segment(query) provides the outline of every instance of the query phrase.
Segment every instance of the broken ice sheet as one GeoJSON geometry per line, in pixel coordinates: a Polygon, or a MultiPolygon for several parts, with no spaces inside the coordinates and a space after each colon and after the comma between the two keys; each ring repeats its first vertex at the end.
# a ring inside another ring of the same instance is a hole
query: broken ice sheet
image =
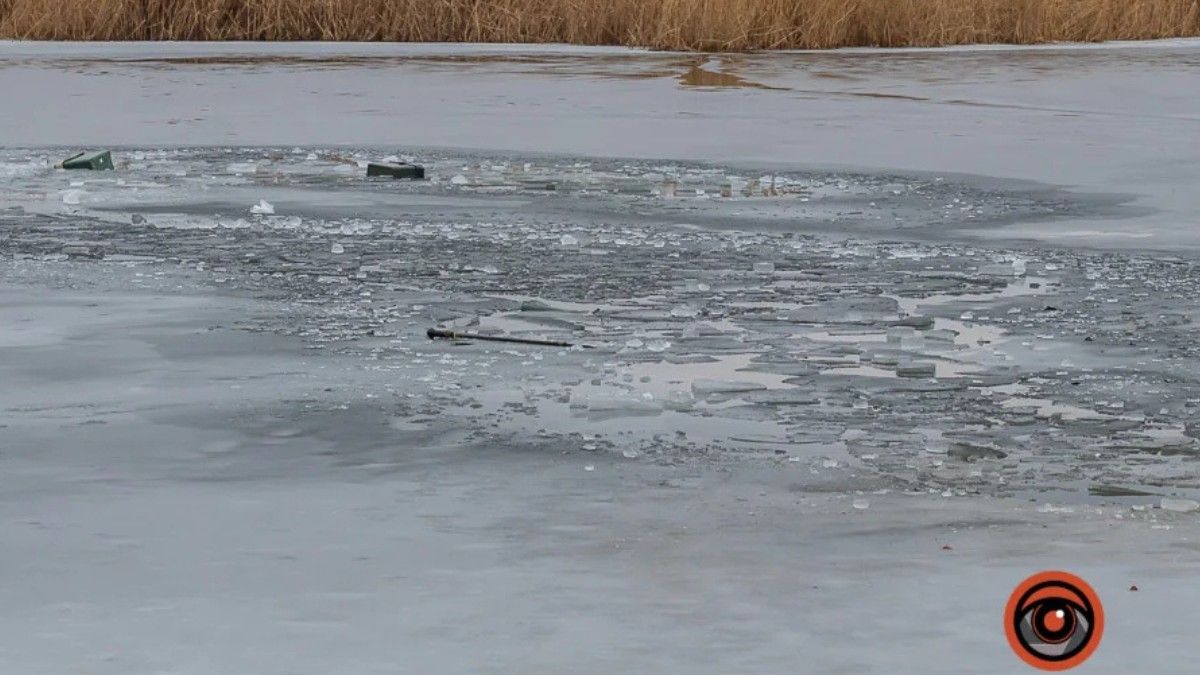
{"type": "MultiPolygon", "coordinates": [[[[135,187],[154,199],[122,204],[107,221],[136,227],[127,235],[80,220],[68,236],[27,220],[8,245],[18,254],[54,255],[37,241],[54,237],[144,258],[186,258],[188,267],[232,285],[282,298],[293,315],[254,321],[255,329],[299,336],[310,348],[369,354],[372,362],[404,374],[427,346],[411,340],[442,315],[413,308],[459,307],[444,319],[501,334],[585,333],[615,355],[611,373],[599,372],[597,409],[646,411],[644,393],[664,412],[637,422],[662,418],[717,419],[728,437],[788,437],[769,428],[757,436],[736,426],[777,417],[787,429],[811,431],[816,423],[846,417],[870,434],[857,451],[881,467],[904,453],[904,446],[879,440],[893,427],[988,423],[989,445],[1018,456],[1045,451],[1034,443],[1005,443],[1016,426],[1041,425],[1070,434],[1054,440],[1064,453],[1086,451],[1104,437],[1141,424],[1124,410],[1165,410],[1163,429],[1185,409],[1178,403],[1157,400],[1116,408],[1113,394],[1077,371],[1108,366],[1085,360],[1068,340],[1150,339],[1158,350],[1184,344],[1139,317],[1111,317],[1112,306],[1150,292],[1147,283],[1189,294],[1192,285],[1184,269],[1074,251],[1012,250],[938,242],[875,242],[751,228],[720,231],[688,224],[684,212],[740,226],[736,209],[761,208],[751,218],[795,217],[796,201],[774,216],[760,195],[743,199],[741,181],[730,199],[715,199],[737,172],[682,164],[610,163],[572,158],[428,157],[442,185],[388,186],[388,192],[358,193],[358,183],[329,174],[334,163],[352,172],[359,160],[382,152],[343,151],[344,161],[301,147],[293,164],[268,159],[263,150],[132,150],[127,185],[88,182],[87,215],[101,214],[113,195],[135,187]],[[552,210],[527,201],[513,218],[502,201],[467,201],[504,182],[515,168],[527,179],[557,185],[552,210]],[[236,213],[254,200],[289,204],[289,216],[225,217],[195,202],[198,189],[236,213]],[[1044,361],[1055,367],[1061,385],[1004,390],[1044,361]],[[454,190],[457,201],[420,209],[397,208],[398,202],[446,197],[446,176],[469,179],[454,190]],[[937,380],[897,377],[897,368],[908,362],[934,363],[937,380]],[[679,181],[681,199],[651,199],[648,193],[665,178],[679,181]],[[1056,279],[1022,276],[1019,261],[1056,279]],[[421,293],[420,301],[395,302],[396,293],[421,293]],[[363,218],[329,214],[346,207],[362,212],[363,218]],[[1038,293],[1055,296],[1044,303],[1019,302],[1038,293]],[[337,180],[337,195],[311,188],[337,180]],[[983,265],[1006,265],[996,274],[980,274],[983,265]],[[1092,409],[1101,418],[1055,405],[1092,409]],[[587,209],[572,210],[586,191],[587,209]],[[149,209],[158,198],[171,208],[149,209]],[[309,154],[322,166],[306,166],[309,154]]],[[[1004,198],[941,182],[929,186],[901,177],[835,176],[809,172],[804,176],[777,175],[772,179],[780,196],[801,188],[817,199],[859,193],[885,210],[889,194],[976,206],[1004,198]]],[[[542,376],[549,390],[582,354],[477,351],[490,362],[427,361],[447,370],[419,376],[447,391],[476,391],[517,376],[542,376]]],[[[1180,458],[1192,448],[1187,440],[1127,437],[1113,440],[1144,453],[1180,458]]],[[[42,196],[20,206],[34,210],[62,187],[36,171],[19,171],[15,189],[42,196]]],[[[1135,467],[1113,469],[1110,454],[1096,460],[1111,471],[1094,479],[1139,486],[1135,467]]],[[[572,415],[544,412],[539,427],[572,415]]],[[[1181,473],[1163,470],[1154,479],[1178,482],[1181,473]]],[[[571,391],[548,395],[568,403],[571,391]]]]}

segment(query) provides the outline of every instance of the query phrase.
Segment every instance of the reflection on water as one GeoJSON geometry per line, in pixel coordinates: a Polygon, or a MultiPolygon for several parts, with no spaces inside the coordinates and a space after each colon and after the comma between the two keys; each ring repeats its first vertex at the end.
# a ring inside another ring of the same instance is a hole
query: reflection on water
{"type": "Polygon", "coordinates": [[[708,69],[704,66],[712,67],[715,62],[710,61],[703,64],[692,65],[686,72],[679,76],[678,80],[683,86],[702,87],[742,87],[768,89],[780,89],[778,88],[747,80],[735,74],[708,69]]]}

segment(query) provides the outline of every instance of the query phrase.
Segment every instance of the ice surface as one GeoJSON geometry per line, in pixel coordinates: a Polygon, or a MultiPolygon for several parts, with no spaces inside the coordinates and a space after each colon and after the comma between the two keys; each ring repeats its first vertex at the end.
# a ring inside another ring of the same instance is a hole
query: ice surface
{"type": "Polygon", "coordinates": [[[1194,40],[1152,45],[717,56],[706,64],[780,89],[693,89],[679,81],[692,56],[603,49],[369,45],[3,45],[0,85],[23,94],[0,105],[0,382],[0,455],[5,553],[0,671],[17,673],[128,672],[424,672],[1009,672],[1016,667],[996,620],[1012,585],[1037,569],[1067,567],[1096,585],[1113,620],[1091,670],[1186,672],[1192,664],[1193,574],[1200,359],[1192,325],[1200,271],[1187,249],[1194,246],[1196,145],[1194,40]],[[423,330],[434,324],[587,343],[592,350],[427,341],[423,330]],[[115,145],[119,172],[100,181],[53,170],[61,143],[115,145]],[[385,156],[427,163],[432,180],[421,184],[367,183],[362,162],[385,156]],[[137,114],[78,116],[61,92],[118,99],[137,114]],[[287,212],[246,214],[260,200],[287,212]]]}

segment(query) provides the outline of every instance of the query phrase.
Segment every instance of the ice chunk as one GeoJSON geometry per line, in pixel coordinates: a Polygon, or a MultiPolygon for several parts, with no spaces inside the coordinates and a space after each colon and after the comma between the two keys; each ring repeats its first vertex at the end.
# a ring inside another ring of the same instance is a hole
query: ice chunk
{"type": "Polygon", "coordinates": [[[580,242],[578,238],[570,234],[563,234],[560,238],[560,244],[563,246],[578,246],[580,242]]]}
{"type": "Polygon", "coordinates": [[[685,412],[691,410],[695,407],[696,401],[695,397],[689,392],[681,390],[671,390],[663,397],[662,404],[665,409],[680,412],[685,412]]]}
{"type": "Polygon", "coordinates": [[[519,310],[529,312],[552,311],[556,308],[541,300],[537,299],[530,299],[522,302],[519,310]]]}
{"type": "Polygon", "coordinates": [[[69,189],[62,194],[62,203],[69,205],[77,205],[81,203],[81,197],[85,194],[83,190],[75,189],[69,189]]]}
{"type": "Polygon", "coordinates": [[[1023,276],[1026,272],[1026,263],[1021,258],[1013,261],[980,265],[979,270],[979,274],[994,276],[1023,276]]]}
{"type": "Polygon", "coordinates": [[[933,329],[924,333],[924,337],[932,341],[938,342],[953,343],[958,335],[957,331],[949,329],[933,329]]]}
{"type": "Polygon", "coordinates": [[[815,304],[799,307],[788,312],[789,320],[800,323],[869,323],[896,320],[899,314],[899,304],[895,298],[875,296],[854,296],[828,299],[815,304]]]}
{"type": "Polygon", "coordinates": [[[577,410],[581,410],[592,416],[607,418],[626,416],[657,415],[662,412],[663,406],[655,400],[629,394],[614,394],[612,395],[585,395],[581,397],[572,397],[570,407],[577,410]]]}
{"type": "Polygon", "coordinates": [[[696,379],[691,386],[693,392],[699,396],[706,396],[714,394],[721,394],[740,393],[764,390],[768,388],[764,385],[756,382],[712,379],[696,379]]]}
{"type": "Polygon", "coordinates": [[[753,271],[756,273],[771,273],[775,271],[775,266],[773,262],[765,261],[763,262],[757,262],[753,264],[753,271]]]}
{"type": "Polygon", "coordinates": [[[331,254],[342,254],[346,251],[344,247],[341,243],[335,242],[331,244],[330,250],[331,254]]]}
{"type": "Polygon", "coordinates": [[[645,345],[646,350],[651,352],[658,353],[663,352],[670,348],[671,342],[659,339],[658,339],[648,341],[645,345]]]}
{"type": "Polygon", "coordinates": [[[1160,504],[1161,508],[1168,511],[1183,513],[1188,513],[1200,510],[1200,502],[1191,499],[1177,498],[1163,498],[1160,504]]]}
{"type": "Polygon", "coordinates": [[[461,174],[457,174],[450,179],[450,182],[455,185],[465,185],[469,183],[469,181],[466,177],[461,174]]]}
{"type": "Polygon", "coordinates": [[[936,369],[934,363],[924,362],[901,362],[897,367],[896,372],[899,377],[921,378],[930,377],[934,377],[936,373],[936,369]]]}
{"type": "Polygon", "coordinates": [[[265,200],[260,200],[258,204],[252,206],[250,210],[252,214],[261,215],[273,215],[275,212],[274,206],[265,200]]]}
{"type": "Polygon", "coordinates": [[[853,500],[852,505],[854,509],[861,510],[865,510],[869,508],[870,504],[869,500],[860,498],[853,500]]]}

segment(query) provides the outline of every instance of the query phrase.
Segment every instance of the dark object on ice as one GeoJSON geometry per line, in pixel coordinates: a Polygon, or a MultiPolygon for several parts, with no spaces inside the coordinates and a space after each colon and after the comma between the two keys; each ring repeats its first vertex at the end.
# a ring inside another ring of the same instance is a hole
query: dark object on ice
{"type": "Polygon", "coordinates": [[[923,330],[933,327],[934,321],[933,317],[923,316],[908,316],[897,321],[894,325],[905,327],[912,327],[919,330],[923,330]]]}
{"type": "MultiPolygon", "coordinates": [[[[475,333],[470,333],[430,328],[427,332],[427,338],[432,339],[475,340],[546,346],[575,347],[573,343],[558,341],[480,335],[475,333]]],[[[588,349],[589,345],[580,345],[580,346],[588,349]]]]}
{"type": "Polygon", "coordinates": [[[74,170],[78,169],[89,170],[115,170],[110,151],[105,150],[90,153],[84,152],[79,153],[63,161],[62,166],[63,169],[74,170]]]}
{"type": "Polygon", "coordinates": [[[1008,456],[1006,452],[994,447],[966,442],[958,442],[951,446],[948,451],[948,456],[966,462],[973,462],[982,459],[1003,459],[1008,456]]]}
{"type": "Polygon", "coordinates": [[[400,179],[423,180],[425,177],[425,170],[423,166],[406,163],[369,163],[367,167],[367,177],[385,176],[400,179]]]}

